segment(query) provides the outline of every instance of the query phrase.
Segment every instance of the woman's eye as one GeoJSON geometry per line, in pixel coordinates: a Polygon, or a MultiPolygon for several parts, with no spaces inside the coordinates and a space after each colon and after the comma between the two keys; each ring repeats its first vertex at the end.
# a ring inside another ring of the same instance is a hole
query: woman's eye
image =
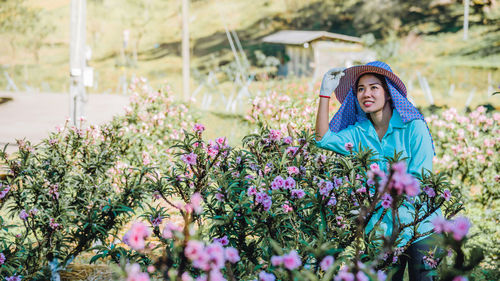
{"type": "Polygon", "coordinates": [[[363,88],[357,88],[359,89],[356,91],[360,92],[358,91],[363,91],[363,88]]]}

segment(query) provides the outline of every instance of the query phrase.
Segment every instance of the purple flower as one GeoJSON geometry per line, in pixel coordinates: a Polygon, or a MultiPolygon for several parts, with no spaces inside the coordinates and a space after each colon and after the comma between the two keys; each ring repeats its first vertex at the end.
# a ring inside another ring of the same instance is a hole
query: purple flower
{"type": "Polygon", "coordinates": [[[4,264],[5,260],[6,260],[5,255],[2,253],[0,253],[0,265],[4,264]]]}
{"type": "MultiPolygon", "coordinates": [[[[0,199],[4,198],[10,190],[10,186],[6,186],[4,189],[0,190],[0,199]]],[[[0,186],[1,188],[1,183],[0,186]]]]}
{"type": "Polygon", "coordinates": [[[438,233],[447,232],[451,229],[451,225],[444,217],[440,216],[435,216],[431,221],[432,225],[433,224],[435,232],[438,233]]]}
{"type": "Polygon", "coordinates": [[[359,272],[356,275],[356,281],[369,281],[368,275],[367,277],[366,274],[361,271],[357,271],[359,272]]]}
{"type": "Polygon", "coordinates": [[[304,197],[305,196],[305,192],[301,189],[293,189],[291,192],[291,198],[297,198],[299,199],[304,197]]]}
{"type": "Polygon", "coordinates": [[[286,154],[291,155],[295,155],[298,150],[298,147],[288,147],[285,151],[286,154]]]}
{"type": "Polygon", "coordinates": [[[464,276],[458,276],[454,277],[452,281],[468,281],[468,278],[464,276]]]}
{"type": "Polygon", "coordinates": [[[7,281],[21,281],[21,277],[20,277],[16,275],[10,277],[6,277],[5,280],[7,281]]]}
{"type": "Polygon", "coordinates": [[[259,274],[259,281],[275,281],[276,278],[275,278],[274,274],[265,272],[266,271],[261,271],[259,274]]]}
{"type": "Polygon", "coordinates": [[[263,206],[265,211],[271,210],[270,209],[272,205],[272,201],[269,197],[265,199],[262,203],[263,206]]]}
{"type": "Polygon", "coordinates": [[[381,200],[382,198],[382,204],[381,202],[382,207],[386,209],[390,207],[393,201],[393,199],[389,194],[385,193],[382,197],[381,200]]]}
{"type": "Polygon", "coordinates": [[[247,191],[247,195],[250,196],[256,195],[257,193],[257,189],[253,186],[249,186],[251,187],[248,187],[247,191]]]}
{"type": "Polygon", "coordinates": [[[334,259],[332,255],[331,257],[330,255],[323,258],[320,264],[320,266],[323,271],[327,271],[333,264],[334,263],[334,259]]]}
{"type": "Polygon", "coordinates": [[[55,222],[55,219],[54,218],[50,218],[49,226],[53,229],[55,230],[60,227],[60,224],[55,222]]]}
{"type": "Polygon", "coordinates": [[[218,201],[223,202],[224,200],[224,195],[221,193],[217,193],[216,192],[215,197],[218,201]]]}
{"type": "Polygon", "coordinates": [[[449,201],[451,198],[451,192],[447,189],[445,189],[442,194],[441,196],[447,201],[449,201]]]}
{"type": "Polygon", "coordinates": [[[285,181],[281,176],[277,176],[273,181],[271,184],[271,189],[275,190],[281,188],[285,185],[285,181]]]}
{"type": "Polygon", "coordinates": [[[197,156],[195,153],[191,153],[189,154],[185,154],[181,156],[181,160],[187,164],[190,165],[194,165],[196,164],[197,156]]]}
{"type": "Polygon", "coordinates": [[[423,190],[427,195],[427,196],[431,198],[436,196],[435,190],[432,187],[426,186],[423,189],[423,190]]]}
{"type": "Polygon", "coordinates": [[[214,238],[214,242],[218,242],[219,243],[223,246],[224,246],[228,245],[229,241],[227,236],[226,235],[220,238],[214,238]]]}
{"type": "Polygon", "coordinates": [[[329,200],[327,204],[329,206],[335,206],[337,203],[336,197],[333,195],[332,195],[329,200]]]}
{"type": "Polygon", "coordinates": [[[285,188],[283,189],[292,189],[294,188],[296,184],[295,180],[291,177],[287,177],[287,178],[284,183],[283,187],[285,188]]]}
{"type": "Polygon", "coordinates": [[[19,215],[20,219],[24,220],[25,221],[26,221],[29,215],[28,216],[27,212],[23,209],[20,213],[19,215]]]}
{"type": "Polygon", "coordinates": [[[387,275],[384,271],[380,270],[378,271],[377,272],[377,279],[380,281],[385,281],[387,279],[387,275]]]}
{"type": "Polygon", "coordinates": [[[328,181],[320,180],[319,184],[318,182],[319,189],[319,193],[324,196],[328,196],[330,192],[333,188],[334,187],[332,182],[328,181]]]}
{"type": "Polygon", "coordinates": [[[279,256],[272,256],[271,259],[271,264],[276,267],[281,265],[283,262],[283,257],[279,256]]]}
{"type": "Polygon", "coordinates": [[[150,217],[150,221],[153,227],[157,227],[161,224],[162,220],[162,218],[159,214],[158,217],[154,218],[151,215],[150,217]]]}
{"type": "Polygon", "coordinates": [[[292,137],[288,136],[289,137],[285,137],[283,140],[283,144],[284,143],[289,145],[292,144],[293,140],[292,137]]]}

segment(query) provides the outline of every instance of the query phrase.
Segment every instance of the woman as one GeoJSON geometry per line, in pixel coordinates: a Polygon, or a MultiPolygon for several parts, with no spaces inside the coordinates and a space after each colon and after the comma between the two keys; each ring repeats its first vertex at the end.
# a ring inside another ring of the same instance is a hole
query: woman
{"type": "MultiPolygon", "coordinates": [[[[326,73],[323,79],[320,91],[320,99],[316,123],[316,136],[317,146],[343,154],[349,155],[345,143],[353,143],[355,150],[360,144],[373,150],[381,168],[387,170],[387,164],[384,157],[393,157],[395,152],[402,152],[402,158],[406,157],[408,172],[416,176],[432,171],[432,159],[434,155],[434,150],[431,136],[424,119],[420,113],[406,98],[406,89],[404,83],[394,74],[389,66],[382,62],[375,61],[365,65],[355,66],[347,69],[339,68],[332,69],[326,73]],[[331,95],[334,91],[338,101],[342,104],[339,110],[329,123],[329,103],[331,95]]],[[[404,254],[399,257],[398,270],[392,280],[403,280],[404,270],[408,262],[410,281],[417,280],[432,280],[425,269],[423,261],[424,251],[428,250],[430,237],[422,237],[411,245],[404,254]]],[[[403,206],[398,210],[401,223],[409,223],[413,220],[415,209],[411,203],[405,202],[403,206]]],[[[436,216],[441,214],[439,209],[422,222],[418,228],[418,233],[425,233],[433,229],[430,221],[436,216]]],[[[382,220],[380,226],[386,237],[392,233],[392,219],[388,213],[382,220]]],[[[411,229],[407,228],[400,233],[401,241],[399,245],[405,245],[413,235],[411,229]]],[[[372,230],[381,215],[380,211],[372,217],[367,226],[366,231],[372,230]]]]}

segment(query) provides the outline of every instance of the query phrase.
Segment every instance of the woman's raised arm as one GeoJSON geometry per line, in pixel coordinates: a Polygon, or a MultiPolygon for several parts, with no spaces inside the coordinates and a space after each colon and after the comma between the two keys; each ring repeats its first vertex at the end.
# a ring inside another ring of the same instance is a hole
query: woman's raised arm
{"type": "Polygon", "coordinates": [[[338,85],[340,79],[344,74],[343,70],[346,68],[341,67],[339,68],[333,68],[326,72],[322,80],[320,91],[320,100],[317,113],[315,131],[316,129],[316,140],[319,141],[324,136],[328,129],[329,113],[329,101],[332,94],[338,85]]]}

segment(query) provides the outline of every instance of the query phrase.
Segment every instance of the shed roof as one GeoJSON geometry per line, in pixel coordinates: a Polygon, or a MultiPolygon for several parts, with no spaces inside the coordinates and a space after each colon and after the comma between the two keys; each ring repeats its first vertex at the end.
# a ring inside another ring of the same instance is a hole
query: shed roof
{"type": "Polygon", "coordinates": [[[289,30],[282,30],[262,38],[262,41],[268,43],[290,44],[293,45],[300,45],[319,39],[329,39],[346,41],[351,42],[361,43],[361,38],[340,34],[323,31],[311,31],[289,30]]]}

